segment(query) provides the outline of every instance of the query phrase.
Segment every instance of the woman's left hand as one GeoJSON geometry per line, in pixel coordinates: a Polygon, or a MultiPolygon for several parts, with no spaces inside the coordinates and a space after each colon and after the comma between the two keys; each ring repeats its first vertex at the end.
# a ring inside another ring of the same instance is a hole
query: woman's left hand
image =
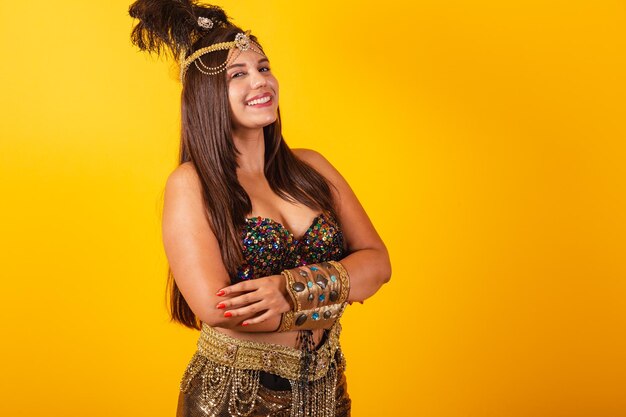
{"type": "Polygon", "coordinates": [[[217,292],[218,296],[230,297],[219,303],[216,308],[225,310],[224,316],[234,318],[257,313],[261,314],[245,320],[242,325],[256,324],[264,321],[275,315],[279,315],[292,309],[288,297],[286,286],[286,281],[284,275],[273,275],[269,276],[241,282],[224,288],[217,292]]]}

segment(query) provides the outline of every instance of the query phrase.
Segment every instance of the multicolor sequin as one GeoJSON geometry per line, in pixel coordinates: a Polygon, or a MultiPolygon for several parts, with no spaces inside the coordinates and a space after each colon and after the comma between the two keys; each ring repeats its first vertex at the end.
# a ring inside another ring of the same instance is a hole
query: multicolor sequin
{"type": "Polygon", "coordinates": [[[343,252],[344,238],[337,221],[332,215],[322,212],[314,220],[303,236],[297,239],[292,233],[281,224],[269,218],[264,218],[259,216],[246,219],[246,224],[241,233],[243,248],[244,263],[238,268],[236,279],[231,280],[233,284],[240,281],[278,274],[284,269],[331,260],[340,260],[344,256],[343,252]]]}

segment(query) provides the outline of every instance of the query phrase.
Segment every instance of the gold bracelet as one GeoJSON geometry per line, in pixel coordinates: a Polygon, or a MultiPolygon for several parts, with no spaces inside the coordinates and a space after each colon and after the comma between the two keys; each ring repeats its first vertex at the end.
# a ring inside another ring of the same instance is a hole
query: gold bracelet
{"type": "Polygon", "coordinates": [[[292,299],[296,301],[294,304],[294,312],[316,308],[324,305],[336,303],[339,297],[340,283],[336,277],[331,277],[331,272],[336,270],[329,263],[320,264],[303,265],[286,271],[290,278],[289,285],[287,289],[291,294],[292,299]]]}
{"type": "Polygon", "coordinates": [[[290,270],[285,270],[281,272],[281,275],[285,276],[286,280],[286,289],[293,303],[293,311],[297,311],[301,309],[300,301],[294,292],[293,288],[295,281],[293,276],[290,270]]]}
{"type": "Polygon", "coordinates": [[[330,260],[332,261],[327,262],[332,265],[339,272],[340,286],[340,296],[336,303],[342,303],[346,301],[349,295],[350,285],[350,280],[347,271],[340,262],[330,260]]]}
{"type": "Polygon", "coordinates": [[[308,265],[304,265],[280,272],[286,279],[286,289],[293,303],[293,309],[282,314],[280,323],[277,332],[283,332],[293,330],[298,330],[326,328],[330,322],[334,323],[342,314],[349,294],[350,284],[349,276],[342,264],[336,261],[330,261],[308,265]]]}
{"type": "MultiPolygon", "coordinates": [[[[293,327],[294,319],[294,314],[293,309],[288,311],[281,314],[281,318],[279,326],[276,332],[282,332],[289,331],[293,327]]],[[[290,289],[293,284],[294,280],[289,270],[285,270],[281,272],[281,275],[285,276],[286,282],[286,288],[289,295],[293,303],[294,309],[299,306],[299,302],[290,289]]]]}
{"type": "Polygon", "coordinates": [[[294,319],[294,315],[293,311],[290,310],[282,314],[280,324],[276,332],[281,332],[290,331],[293,327],[294,319]]]}
{"type": "Polygon", "coordinates": [[[312,330],[322,328],[329,328],[328,323],[334,324],[341,316],[347,304],[346,302],[341,304],[332,304],[308,310],[304,310],[296,313],[295,321],[293,326],[294,330],[312,330]]]}

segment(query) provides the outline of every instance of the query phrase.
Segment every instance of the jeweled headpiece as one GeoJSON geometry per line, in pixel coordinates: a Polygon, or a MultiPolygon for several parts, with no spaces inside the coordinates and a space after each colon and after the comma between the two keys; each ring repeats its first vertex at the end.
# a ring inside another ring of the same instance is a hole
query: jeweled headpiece
{"type": "Polygon", "coordinates": [[[265,56],[260,46],[249,37],[250,29],[244,33],[238,33],[234,41],[217,43],[197,50],[185,58],[186,52],[182,52],[180,58],[180,79],[183,84],[185,75],[189,66],[193,63],[199,71],[207,75],[215,75],[225,70],[231,62],[235,60],[242,52],[249,49],[261,55],[265,56]],[[215,67],[206,66],[202,61],[201,56],[215,51],[224,50],[229,50],[234,49],[228,56],[225,62],[215,67]]]}
{"type": "Polygon", "coordinates": [[[211,29],[213,26],[214,25],[212,20],[211,19],[206,17],[200,16],[197,20],[198,26],[199,26],[204,29],[211,29]]]}

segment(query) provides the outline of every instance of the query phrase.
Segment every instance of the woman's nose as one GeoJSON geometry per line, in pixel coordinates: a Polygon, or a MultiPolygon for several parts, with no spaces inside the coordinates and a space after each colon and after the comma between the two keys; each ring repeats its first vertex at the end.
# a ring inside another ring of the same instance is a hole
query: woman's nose
{"type": "Polygon", "coordinates": [[[256,70],[251,78],[252,84],[252,88],[259,88],[265,86],[266,82],[266,81],[265,77],[259,72],[257,71],[256,70]]]}

